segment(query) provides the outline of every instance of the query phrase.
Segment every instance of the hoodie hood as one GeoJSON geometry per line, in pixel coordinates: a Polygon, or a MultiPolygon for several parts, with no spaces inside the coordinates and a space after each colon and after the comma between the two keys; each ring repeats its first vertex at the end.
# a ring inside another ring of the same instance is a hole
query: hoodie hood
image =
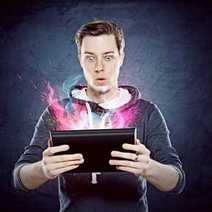
{"type": "Polygon", "coordinates": [[[126,109],[137,102],[141,97],[141,95],[138,89],[132,86],[125,86],[127,85],[120,86],[118,87],[126,91],[128,91],[129,95],[131,95],[130,100],[123,104],[124,105],[119,105],[119,106],[112,109],[108,109],[103,107],[101,103],[100,104],[95,102],[93,102],[88,99],[83,99],[76,95],[73,95],[74,91],[78,91],[77,90],[81,91],[87,87],[88,86],[80,85],[76,85],[70,89],[70,93],[69,94],[72,101],[78,104],[83,105],[89,104],[90,107],[92,112],[103,113],[116,110],[121,110],[126,109]]]}
{"type": "MultiPolygon", "coordinates": [[[[122,94],[116,98],[121,98],[120,102],[116,100],[111,103],[118,107],[112,107],[112,109],[105,109],[102,105],[88,100],[85,95],[80,97],[80,92],[87,87],[79,84],[70,89],[70,98],[68,98],[58,102],[58,101],[54,102],[49,108],[50,113],[53,115],[56,123],[56,129],[59,130],[89,129],[108,128],[122,128],[131,127],[135,121],[137,116],[137,113],[140,107],[140,102],[141,97],[140,93],[137,88],[130,86],[120,86],[122,94]],[[76,92],[73,96],[73,91],[78,91],[78,93],[76,92]],[[125,93],[127,96],[126,98],[125,93]]],[[[109,103],[112,101],[108,101],[109,103]]]]}
{"type": "MultiPolygon", "coordinates": [[[[70,94],[71,102],[80,106],[77,108],[86,108],[85,111],[87,112],[88,128],[111,128],[128,127],[129,123],[133,118],[133,114],[135,117],[135,113],[136,109],[135,108],[137,104],[136,104],[141,97],[139,90],[137,88],[130,86],[119,86],[119,88],[123,90],[121,90],[122,94],[120,96],[120,101],[116,101],[117,107],[109,108],[110,109],[103,107],[104,103],[99,104],[95,102],[90,101],[87,97],[84,90],[87,86],[80,85],[76,85],[70,89],[70,94]]],[[[111,101],[112,105],[114,102],[111,101]]]]}

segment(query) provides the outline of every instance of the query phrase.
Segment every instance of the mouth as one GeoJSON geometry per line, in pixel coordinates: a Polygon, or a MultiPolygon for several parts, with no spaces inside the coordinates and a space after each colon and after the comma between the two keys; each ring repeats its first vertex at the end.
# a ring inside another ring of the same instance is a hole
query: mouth
{"type": "Polygon", "coordinates": [[[100,86],[101,84],[101,86],[107,84],[107,82],[106,78],[98,78],[96,79],[95,80],[95,84],[100,86]]]}
{"type": "Polygon", "coordinates": [[[102,82],[106,80],[106,78],[97,78],[96,81],[102,82]]]}

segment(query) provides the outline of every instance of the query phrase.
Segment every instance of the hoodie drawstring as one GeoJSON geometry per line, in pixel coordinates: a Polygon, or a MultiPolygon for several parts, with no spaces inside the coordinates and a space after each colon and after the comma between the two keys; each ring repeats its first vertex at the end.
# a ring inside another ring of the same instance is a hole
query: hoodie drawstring
{"type": "MultiPolygon", "coordinates": [[[[86,104],[86,108],[88,113],[88,121],[89,127],[90,129],[94,129],[98,127],[94,126],[94,122],[92,114],[91,108],[88,102],[84,103],[86,104]]],[[[106,123],[108,116],[109,118],[110,112],[108,112],[104,114],[102,118],[98,128],[99,128],[103,129],[108,127],[107,125],[107,121],[106,123]]],[[[110,124],[109,127],[111,124],[110,122],[110,124]]]]}

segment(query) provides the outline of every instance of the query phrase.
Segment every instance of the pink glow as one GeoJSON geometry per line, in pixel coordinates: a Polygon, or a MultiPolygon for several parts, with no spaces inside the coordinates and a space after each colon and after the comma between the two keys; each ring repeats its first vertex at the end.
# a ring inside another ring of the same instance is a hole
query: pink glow
{"type": "Polygon", "coordinates": [[[130,126],[135,120],[137,113],[137,107],[134,106],[134,107],[129,108],[128,110],[124,110],[115,112],[115,113],[112,120],[112,128],[125,128],[130,127],[130,126]]]}
{"type": "MultiPolygon", "coordinates": [[[[59,98],[54,89],[48,84],[46,90],[43,94],[43,97],[46,102],[51,106],[51,111],[53,114],[56,121],[56,129],[59,130],[85,129],[93,128],[93,126],[89,126],[89,121],[87,109],[85,105],[81,105],[77,103],[71,103],[71,108],[73,109],[71,112],[66,110],[60,103],[59,98]]],[[[135,107],[131,107],[130,109],[126,110],[121,110],[117,111],[110,116],[110,120],[109,120],[111,123],[110,128],[123,128],[130,127],[130,126],[135,120],[135,119],[137,112],[137,108],[135,107]]],[[[95,121],[95,117],[96,116],[92,115],[92,119],[95,121]]],[[[107,128],[106,122],[102,127],[107,128]]]]}
{"type": "Polygon", "coordinates": [[[72,106],[74,110],[75,111],[71,113],[67,111],[66,110],[60,103],[60,100],[58,96],[52,87],[48,84],[46,90],[43,94],[43,97],[51,107],[51,111],[53,114],[57,124],[56,129],[59,130],[63,130],[80,129],[84,129],[88,128],[87,123],[87,114],[85,108],[80,106],[79,104],[72,104],[72,106]]]}

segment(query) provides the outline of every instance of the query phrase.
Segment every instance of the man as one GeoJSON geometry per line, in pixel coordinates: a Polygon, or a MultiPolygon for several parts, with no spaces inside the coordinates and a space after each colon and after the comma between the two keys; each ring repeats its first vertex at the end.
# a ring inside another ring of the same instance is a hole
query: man
{"type": "Polygon", "coordinates": [[[129,86],[118,86],[118,81],[119,71],[124,59],[124,49],[125,43],[122,29],[111,21],[94,21],[82,26],[76,34],[75,38],[78,49],[78,55],[80,64],[87,82],[87,86],[75,86],[70,92],[70,98],[62,101],[58,103],[66,115],[66,120],[69,120],[70,129],[95,128],[128,127],[137,127],[138,131],[138,138],[135,144],[123,144],[124,151],[112,151],[109,165],[117,167],[117,172],[111,173],[90,173],[78,174],[73,171],[84,162],[83,155],[79,153],[75,154],[66,154],[66,151],[72,146],[64,145],[53,147],[48,147],[49,130],[54,129],[64,129],[64,122],[60,121],[60,116],[56,111],[58,107],[51,105],[47,108],[41,116],[36,126],[34,134],[30,144],[25,150],[15,165],[14,174],[14,180],[16,187],[26,190],[35,189],[49,180],[58,177],[60,206],[60,211],[140,211],[144,212],[148,211],[148,206],[146,197],[147,181],[162,191],[179,193],[183,190],[185,182],[185,177],[181,162],[175,150],[170,143],[169,134],[165,121],[157,106],[149,102],[142,99],[139,92],[136,88],[129,86]],[[81,118],[70,121],[69,114],[80,117],[81,118]],[[61,155],[53,155],[59,152],[65,152],[61,155]],[[82,124],[82,120],[87,122],[82,124]]]}

